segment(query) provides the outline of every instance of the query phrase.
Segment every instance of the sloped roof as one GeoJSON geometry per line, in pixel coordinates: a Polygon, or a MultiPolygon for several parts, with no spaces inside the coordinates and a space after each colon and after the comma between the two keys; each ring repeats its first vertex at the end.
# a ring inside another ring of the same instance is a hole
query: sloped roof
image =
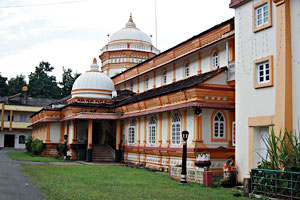
{"type": "Polygon", "coordinates": [[[176,82],[168,85],[157,88],[152,89],[148,91],[135,95],[134,96],[124,100],[119,103],[118,103],[113,106],[117,107],[141,101],[150,98],[170,93],[193,87],[223,72],[227,69],[227,67],[223,67],[216,70],[201,74],[193,76],[189,78],[182,80],[176,82]]]}

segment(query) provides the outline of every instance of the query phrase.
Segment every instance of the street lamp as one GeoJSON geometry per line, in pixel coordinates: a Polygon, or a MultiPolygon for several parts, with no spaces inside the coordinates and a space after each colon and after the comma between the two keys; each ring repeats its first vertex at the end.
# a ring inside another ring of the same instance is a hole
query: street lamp
{"type": "Polygon", "coordinates": [[[184,130],[182,133],[183,142],[183,146],[182,161],[182,168],[180,184],[185,184],[187,183],[186,178],[187,170],[186,172],[187,158],[187,141],[189,133],[188,131],[184,130]]]}
{"type": "Polygon", "coordinates": [[[67,149],[68,151],[67,146],[67,137],[69,136],[65,135],[64,136],[64,160],[66,160],[67,156],[67,149]]]}

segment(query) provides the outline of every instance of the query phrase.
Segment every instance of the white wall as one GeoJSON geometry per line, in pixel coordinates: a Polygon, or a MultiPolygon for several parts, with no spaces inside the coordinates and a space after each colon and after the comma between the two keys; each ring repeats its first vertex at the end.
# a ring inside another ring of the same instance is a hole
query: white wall
{"type": "Polygon", "coordinates": [[[300,10],[300,1],[295,1],[291,0],[290,2],[291,18],[291,29],[292,43],[291,41],[292,47],[292,69],[293,91],[293,124],[294,128],[299,134],[300,128],[297,124],[300,124],[300,92],[299,88],[300,82],[299,76],[300,72],[300,36],[299,38],[300,30],[299,16],[300,10]]]}
{"type": "Polygon", "coordinates": [[[23,135],[26,137],[32,133],[31,130],[14,130],[11,132],[7,130],[3,130],[5,131],[1,131],[0,138],[0,147],[4,147],[4,139],[5,139],[4,135],[14,135],[15,137],[15,142],[14,142],[15,144],[14,148],[23,149],[25,148],[25,144],[19,144],[19,138],[22,134],[23,135]]]}
{"type": "Polygon", "coordinates": [[[249,149],[248,140],[249,136],[248,119],[250,117],[267,116],[274,115],[275,111],[275,94],[276,72],[276,20],[276,9],[273,4],[273,27],[254,33],[252,27],[252,6],[261,0],[255,0],[246,3],[235,9],[235,53],[236,57],[235,66],[236,94],[236,164],[239,170],[239,181],[241,181],[247,176],[249,171],[248,166],[249,149]],[[273,55],[274,71],[274,83],[273,87],[254,89],[253,84],[253,63],[255,60],[272,55],[273,55]]]}

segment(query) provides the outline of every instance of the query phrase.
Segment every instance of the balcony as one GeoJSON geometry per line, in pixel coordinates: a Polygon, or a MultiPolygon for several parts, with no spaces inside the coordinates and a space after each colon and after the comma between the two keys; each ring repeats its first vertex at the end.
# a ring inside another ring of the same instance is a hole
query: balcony
{"type": "MultiPolygon", "coordinates": [[[[27,127],[29,126],[33,123],[29,122],[21,122],[13,121],[12,124],[12,129],[32,129],[27,127]]],[[[4,128],[8,128],[9,130],[10,126],[10,122],[9,121],[5,121],[4,124],[4,128]]]]}
{"type": "Polygon", "coordinates": [[[231,81],[235,80],[235,62],[230,62],[228,65],[228,66],[227,81],[231,81]]]}
{"type": "Polygon", "coordinates": [[[156,48],[153,46],[152,46],[145,44],[141,44],[129,43],[129,45],[126,43],[120,43],[116,44],[109,44],[105,46],[101,49],[101,54],[102,54],[107,51],[112,51],[129,50],[134,50],[139,51],[150,52],[156,54],[156,55],[160,53],[160,51],[156,48]]]}

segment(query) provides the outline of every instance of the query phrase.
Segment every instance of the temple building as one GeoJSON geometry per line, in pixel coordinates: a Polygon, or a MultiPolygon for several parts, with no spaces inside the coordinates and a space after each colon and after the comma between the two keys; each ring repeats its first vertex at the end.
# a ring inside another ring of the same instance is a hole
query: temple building
{"type": "Polygon", "coordinates": [[[95,59],[87,72],[81,75],[74,83],[70,99],[46,107],[32,116],[33,128],[33,137],[43,140],[46,145],[45,155],[50,156],[57,156],[56,145],[64,142],[64,136],[67,135],[67,141],[70,151],[71,159],[85,159],[89,161],[120,161],[144,166],[155,169],[167,168],[181,163],[182,141],[181,132],[186,129],[189,133],[188,144],[188,168],[194,168],[195,155],[205,151],[210,153],[212,164],[211,169],[216,172],[221,172],[224,163],[227,158],[235,153],[235,56],[234,19],[230,19],[207,30],[161,53],[152,45],[151,38],[138,29],[130,16],[129,20],[125,27],[110,36],[108,44],[102,48],[100,57],[102,64],[101,71],[95,59]]]}

